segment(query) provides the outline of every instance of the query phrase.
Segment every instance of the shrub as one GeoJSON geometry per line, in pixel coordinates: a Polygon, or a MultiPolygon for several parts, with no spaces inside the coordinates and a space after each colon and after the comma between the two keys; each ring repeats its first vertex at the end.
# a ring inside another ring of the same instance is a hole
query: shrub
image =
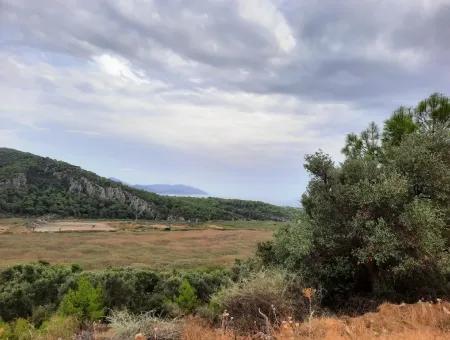
{"type": "Polygon", "coordinates": [[[73,316],[68,316],[54,315],[47,321],[45,321],[39,329],[39,334],[36,339],[48,340],[49,339],[71,339],[78,330],[80,326],[79,321],[73,316]]]}
{"type": "Polygon", "coordinates": [[[115,339],[132,339],[136,334],[141,333],[151,339],[168,340],[179,339],[181,335],[182,327],[181,321],[175,319],[173,320],[162,319],[155,316],[153,312],[149,312],[136,315],[125,311],[119,311],[115,310],[111,314],[107,319],[115,334],[115,339]]]}
{"type": "Polygon", "coordinates": [[[34,309],[40,305],[57,306],[60,302],[61,297],[65,290],[66,283],[71,280],[76,273],[76,268],[72,269],[67,267],[57,265],[53,266],[42,263],[36,263],[34,264],[18,265],[5,269],[0,272],[0,318],[6,321],[10,321],[19,317],[26,318],[32,315],[34,309]]]}
{"type": "Polygon", "coordinates": [[[53,305],[46,305],[42,306],[36,306],[33,310],[30,320],[35,327],[40,327],[44,321],[49,319],[53,312],[54,312],[55,308],[53,305]]]}
{"type": "Polygon", "coordinates": [[[180,292],[178,296],[175,300],[175,301],[180,308],[186,312],[192,312],[198,304],[198,301],[195,289],[192,287],[187,279],[184,279],[181,284],[180,288],[180,292]]]}
{"type": "Polygon", "coordinates": [[[70,289],[63,299],[60,306],[60,312],[64,315],[75,316],[83,321],[92,321],[100,319],[104,314],[102,292],[100,288],[95,288],[86,277],[83,276],[78,279],[77,288],[74,290],[70,289]]]}
{"type": "Polygon", "coordinates": [[[179,308],[175,301],[179,296],[183,280],[187,280],[195,292],[198,304],[209,302],[210,296],[230,281],[230,273],[226,270],[203,270],[160,272],[145,269],[127,268],[111,269],[80,274],[80,268],[76,265],[69,267],[39,263],[16,266],[0,271],[0,318],[6,321],[10,321],[20,317],[29,318],[37,328],[55,312],[64,297],[67,305],[68,295],[73,299],[78,286],[78,280],[80,276],[92,283],[101,293],[102,306],[105,310],[124,309],[137,314],[149,311],[153,311],[159,315],[178,315],[179,308]]]}
{"type": "Polygon", "coordinates": [[[13,336],[12,338],[16,340],[33,340],[35,336],[35,330],[32,324],[30,324],[27,320],[22,318],[18,318],[13,324],[13,336]]]}
{"type": "Polygon", "coordinates": [[[230,275],[229,271],[221,269],[210,270],[205,271],[201,270],[191,271],[180,273],[180,277],[187,279],[196,292],[199,302],[207,303],[210,299],[211,295],[218,291],[221,287],[228,284],[230,280],[230,275]]]}
{"type": "Polygon", "coordinates": [[[5,322],[2,322],[0,319],[0,339],[12,339],[13,337],[13,330],[10,324],[5,322]]]}
{"type": "Polygon", "coordinates": [[[242,280],[222,289],[212,297],[209,306],[217,320],[223,317],[230,326],[241,332],[247,332],[266,331],[266,323],[263,314],[267,317],[272,325],[277,325],[281,318],[293,314],[293,305],[287,287],[286,275],[284,272],[271,270],[272,271],[263,271],[253,274],[248,278],[242,280]]]}

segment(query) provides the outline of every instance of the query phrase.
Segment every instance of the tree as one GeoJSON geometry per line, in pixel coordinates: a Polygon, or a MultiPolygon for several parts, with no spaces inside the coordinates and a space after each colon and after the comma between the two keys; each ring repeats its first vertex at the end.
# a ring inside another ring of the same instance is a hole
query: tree
{"type": "Polygon", "coordinates": [[[382,142],[377,128],[373,123],[359,135],[349,134],[343,152],[347,157],[341,165],[335,165],[329,157],[321,151],[305,157],[305,167],[312,176],[302,200],[305,215],[296,222],[278,231],[272,244],[264,246],[264,260],[298,272],[309,284],[323,287],[326,301],[333,303],[354,294],[368,294],[381,297],[399,297],[412,300],[425,296],[434,296],[450,293],[450,208],[450,179],[449,98],[441,95],[433,95],[413,109],[399,108],[385,123],[382,142]]]}
{"type": "Polygon", "coordinates": [[[74,290],[70,289],[61,302],[60,311],[63,315],[74,315],[82,321],[92,321],[100,319],[104,314],[102,289],[98,288],[95,288],[86,277],[82,276],[77,280],[77,288],[74,290]]]}
{"type": "Polygon", "coordinates": [[[379,130],[377,126],[374,122],[371,122],[366,130],[362,131],[359,136],[353,133],[348,134],[346,140],[346,144],[342,151],[348,158],[359,158],[370,157],[372,158],[377,157],[380,151],[379,140],[380,142],[380,135],[379,130]]]}
{"type": "Polygon", "coordinates": [[[418,125],[414,121],[414,112],[411,108],[401,107],[395,111],[389,119],[385,121],[383,135],[383,142],[385,145],[389,144],[394,145],[398,145],[402,141],[403,137],[414,132],[418,129],[418,125]]]}
{"type": "Polygon", "coordinates": [[[180,286],[179,294],[175,301],[180,308],[187,312],[192,312],[198,304],[198,301],[195,289],[193,288],[187,279],[183,279],[183,280],[180,286]]]}
{"type": "Polygon", "coordinates": [[[435,132],[440,129],[448,129],[450,126],[450,101],[449,97],[442,95],[444,94],[434,93],[428,98],[423,100],[419,103],[415,109],[415,118],[417,122],[420,126],[422,130],[429,132],[435,132]]]}

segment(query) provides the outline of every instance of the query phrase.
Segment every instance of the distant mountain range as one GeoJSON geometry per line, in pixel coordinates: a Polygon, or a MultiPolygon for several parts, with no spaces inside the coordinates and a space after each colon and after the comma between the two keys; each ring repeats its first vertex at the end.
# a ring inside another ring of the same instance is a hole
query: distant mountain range
{"type": "Polygon", "coordinates": [[[191,186],[180,184],[171,185],[167,184],[161,184],[145,185],[137,184],[132,186],[132,187],[143,190],[163,195],[187,196],[204,196],[209,195],[205,191],[191,186]]]}
{"type": "Polygon", "coordinates": [[[109,179],[116,182],[125,184],[137,189],[162,195],[183,196],[207,196],[208,193],[198,188],[182,184],[176,184],[172,185],[168,184],[137,184],[131,185],[117,178],[111,177],[109,179]]]}

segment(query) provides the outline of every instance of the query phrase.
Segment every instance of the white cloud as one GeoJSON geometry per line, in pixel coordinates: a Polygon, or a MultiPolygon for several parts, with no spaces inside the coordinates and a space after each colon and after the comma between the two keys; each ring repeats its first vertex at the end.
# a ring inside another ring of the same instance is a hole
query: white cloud
{"type": "MultiPolygon", "coordinates": [[[[76,69],[67,68],[63,70],[46,63],[27,63],[15,60],[10,65],[21,65],[10,69],[12,79],[22,74],[22,81],[30,84],[30,89],[8,89],[5,83],[0,85],[1,93],[9,93],[8,100],[20,114],[12,117],[7,111],[0,111],[0,115],[21,124],[43,126],[55,124],[65,126],[65,132],[90,136],[108,136],[163,146],[188,152],[208,154],[212,158],[226,158],[231,163],[259,159],[267,162],[281,156],[287,149],[306,150],[312,145],[322,145],[328,136],[318,132],[319,127],[330,119],[330,113],[339,114],[342,120],[354,114],[350,107],[342,104],[319,104],[298,100],[295,96],[255,94],[242,91],[225,91],[214,88],[190,89],[165,88],[162,92],[148,81],[134,81],[137,74],[129,64],[110,57],[98,58],[101,68],[91,68],[88,63],[76,69]],[[36,85],[43,77],[58,85],[50,92],[36,85]],[[110,77],[120,77],[120,82],[112,81],[110,77]],[[80,89],[79,83],[86,84],[80,89]],[[91,90],[86,92],[85,87],[91,90]]],[[[328,138],[335,137],[331,131],[328,138]]]]}
{"type": "Polygon", "coordinates": [[[130,62],[107,54],[101,54],[103,55],[94,56],[93,59],[97,64],[102,71],[109,75],[120,78],[126,81],[131,81],[140,84],[144,83],[148,83],[142,71],[133,70],[130,64],[130,62]]]}
{"type": "Polygon", "coordinates": [[[292,31],[283,15],[270,0],[247,0],[243,1],[237,1],[240,14],[244,19],[259,25],[274,35],[281,51],[288,53],[296,47],[296,40],[292,31]]]}

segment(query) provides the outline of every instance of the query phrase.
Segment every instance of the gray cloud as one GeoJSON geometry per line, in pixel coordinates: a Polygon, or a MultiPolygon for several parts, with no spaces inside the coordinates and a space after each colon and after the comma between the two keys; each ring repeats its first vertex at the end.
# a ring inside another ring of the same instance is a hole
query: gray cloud
{"type": "Polygon", "coordinates": [[[5,124],[0,141],[14,145],[27,136],[26,130],[56,126],[67,132],[68,141],[76,135],[102,136],[201,155],[203,162],[218,161],[228,164],[269,164],[275,160],[292,164],[292,158],[321,147],[337,156],[345,133],[362,128],[370,119],[379,122],[399,104],[412,104],[434,91],[447,92],[450,86],[450,0],[288,1],[278,0],[150,1],[0,0],[0,116],[5,124]]]}
{"type": "Polygon", "coordinates": [[[10,36],[2,38],[4,47],[24,46],[84,58],[101,53],[113,53],[124,57],[151,75],[185,85],[187,79],[179,79],[179,63],[186,63],[182,75],[194,77],[204,85],[267,93],[287,93],[292,95],[321,97],[325,100],[353,100],[395,92],[400,94],[411,91],[411,81],[420,82],[416,87],[444,86],[450,71],[448,60],[450,56],[450,5],[448,1],[408,1],[402,2],[382,1],[350,1],[345,3],[333,1],[286,2],[278,7],[279,20],[285,20],[297,45],[284,54],[276,37],[277,17],[262,5],[263,1],[250,1],[250,15],[254,20],[244,16],[237,1],[131,1],[127,2],[93,1],[22,1],[6,1],[2,0],[2,27],[10,36]],[[268,25],[258,18],[269,16],[268,25]]]}

